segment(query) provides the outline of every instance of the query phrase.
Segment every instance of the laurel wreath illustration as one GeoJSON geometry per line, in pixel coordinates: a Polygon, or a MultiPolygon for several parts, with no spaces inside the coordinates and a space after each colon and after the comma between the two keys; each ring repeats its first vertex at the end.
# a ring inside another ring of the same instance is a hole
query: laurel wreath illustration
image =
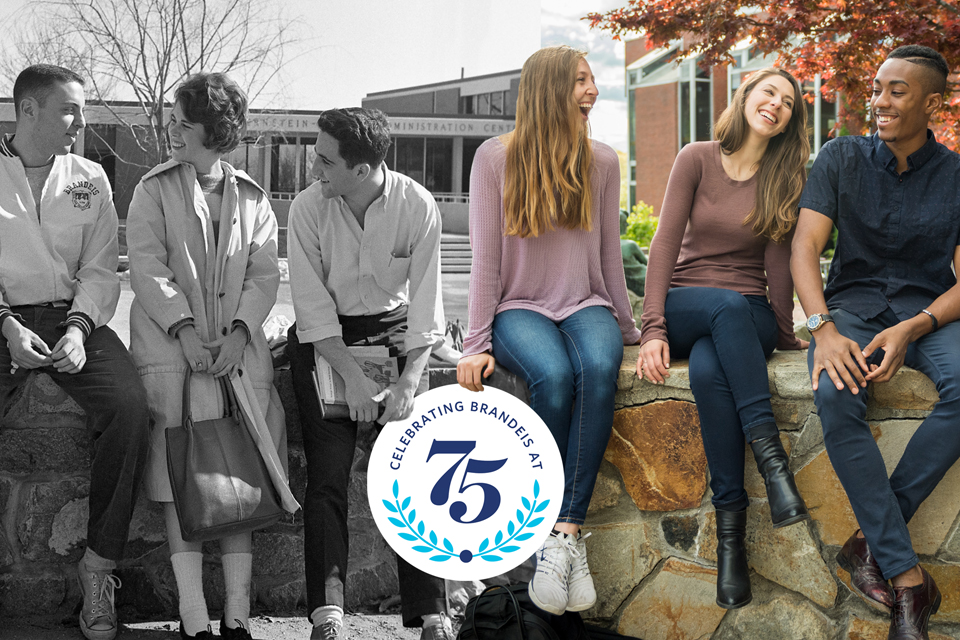
{"type": "Polygon", "coordinates": [[[490,547],[490,537],[483,539],[476,551],[465,549],[459,552],[455,551],[453,544],[445,537],[440,541],[436,533],[426,525],[423,519],[417,520],[415,509],[409,508],[412,500],[409,496],[401,500],[398,481],[394,480],[392,490],[394,501],[382,500],[386,509],[400,517],[387,517],[391,523],[404,531],[398,532],[399,537],[409,542],[420,542],[411,549],[420,553],[435,553],[428,559],[437,562],[444,562],[457,556],[465,564],[478,557],[491,563],[503,560],[503,555],[519,550],[520,546],[509,543],[524,541],[532,537],[535,533],[523,530],[536,527],[543,521],[543,517],[533,517],[546,509],[550,500],[536,503],[540,492],[539,482],[535,480],[533,488],[533,499],[521,497],[522,509],[517,509],[515,523],[512,517],[504,529],[498,530],[490,547]]]}

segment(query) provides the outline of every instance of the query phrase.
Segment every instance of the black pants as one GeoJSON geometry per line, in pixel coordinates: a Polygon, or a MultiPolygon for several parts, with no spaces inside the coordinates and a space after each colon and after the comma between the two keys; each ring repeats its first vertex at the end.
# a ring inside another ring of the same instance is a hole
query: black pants
{"type": "MultiPolygon", "coordinates": [[[[353,461],[357,437],[357,422],[348,419],[322,419],[312,376],[315,361],[313,344],[300,344],[294,324],[288,332],[287,353],[290,359],[294,388],[299,408],[307,470],[307,485],[303,508],[305,529],[304,536],[308,613],[321,606],[336,605],[343,608],[349,543],[347,516],[349,476],[353,461]]],[[[422,626],[422,616],[446,611],[445,587],[444,580],[422,572],[397,556],[403,625],[410,627],[422,626]]],[[[397,345],[396,336],[402,341],[401,323],[405,322],[405,314],[390,313],[374,316],[340,317],[345,344],[368,343],[397,345]]],[[[401,372],[405,362],[402,357],[399,362],[401,372]]]]}
{"type": "MultiPolygon", "coordinates": [[[[121,560],[147,457],[150,423],[146,394],[135,366],[126,348],[112,330],[104,326],[94,330],[84,343],[87,361],[81,371],[72,374],[59,372],[52,366],[41,368],[86,412],[88,430],[93,440],[93,455],[91,469],[87,546],[102,557],[116,561],[121,560]]],[[[68,309],[24,306],[12,308],[23,320],[23,324],[38,335],[51,349],[65,333],[63,326],[68,309]]],[[[11,358],[6,340],[0,340],[0,415],[5,413],[12,398],[31,372],[21,368],[11,375],[11,358]]]]}

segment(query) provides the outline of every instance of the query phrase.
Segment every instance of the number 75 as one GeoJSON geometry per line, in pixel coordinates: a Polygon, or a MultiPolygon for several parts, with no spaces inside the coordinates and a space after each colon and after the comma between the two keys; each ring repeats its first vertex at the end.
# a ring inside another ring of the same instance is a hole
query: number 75
{"type": "MultiPolygon", "coordinates": [[[[462,501],[453,502],[449,510],[450,516],[455,522],[467,524],[482,522],[495,514],[501,503],[500,493],[493,485],[479,482],[466,484],[467,475],[471,473],[479,474],[490,473],[498,470],[506,463],[507,459],[495,460],[483,460],[469,459],[467,463],[458,493],[463,494],[467,488],[477,486],[483,490],[484,498],[479,514],[472,520],[466,522],[462,519],[467,510],[467,505],[462,501]]],[[[439,506],[446,504],[449,499],[450,488],[454,474],[460,465],[476,447],[476,441],[448,441],[434,440],[428,453],[427,462],[435,455],[450,454],[462,454],[458,461],[442,475],[432,489],[430,497],[433,504],[439,506]]]]}

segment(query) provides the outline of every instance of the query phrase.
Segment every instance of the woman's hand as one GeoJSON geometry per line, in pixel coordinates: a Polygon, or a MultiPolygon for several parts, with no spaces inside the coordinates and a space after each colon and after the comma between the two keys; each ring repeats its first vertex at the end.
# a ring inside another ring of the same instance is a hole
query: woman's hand
{"type": "Polygon", "coordinates": [[[652,339],[642,345],[637,363],[637,375],[642,379],[645,373],[647,378],[653,383],[663,383],[666,377],[670,375],[668,371],[670,356],[668,343],[658,339],[652,339]]]}
{"type": "Polygon", "coordinates": [[[205,348],[198,335],[193,325],[187,325],[179,329],[176,335],[180,343],[182,351],[192,372],[194,373],[207,371],[213,362],[213,357],[209,351],[205,348]]]}
{"type": "Polygon", "coordinates": [[[457,380],[460,385],[465,388],[472,391],[483,391],[482,379],[487,378],[493,373],[495,366],[495,359],[490,353],[484,352],[484,353],[461,357],[457,366],[457,380]]]}
{"type": "Polygon", "coordinates": [[[240,326],[235,326],[229,335],[202,345],[207,349],[217,358],[208,371],[216,377],[231,376],[239,366],[248,338],[246,330],[240,326]]]}

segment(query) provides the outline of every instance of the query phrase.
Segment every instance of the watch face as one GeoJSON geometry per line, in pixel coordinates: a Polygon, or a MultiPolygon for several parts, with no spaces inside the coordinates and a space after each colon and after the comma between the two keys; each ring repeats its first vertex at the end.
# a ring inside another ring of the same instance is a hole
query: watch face
{"type": "Polygon", "coordinates": [[[822,317],[818,314],[817,315],[813,315],[807,319],[806,325],[809,330],[812,331],[816,330],[822,322],[822,317]]]}

